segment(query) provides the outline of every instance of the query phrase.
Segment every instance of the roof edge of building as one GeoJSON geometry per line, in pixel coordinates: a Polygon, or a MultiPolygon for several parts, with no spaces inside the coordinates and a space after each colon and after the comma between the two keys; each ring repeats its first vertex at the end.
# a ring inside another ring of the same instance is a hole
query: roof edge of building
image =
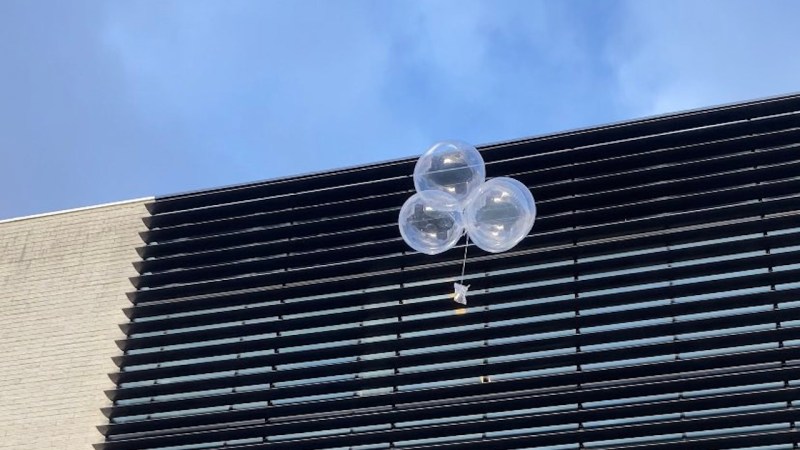
{"type": "Polygon", "coordinates": [[[119,201],[99,204],[80,207],[54,211],[4,219],[0,219],[0,225],[6,223],[21,221],[25,220],[45,217],[49,216],[65,214],[84,211],[127,204],[141,202],[152,201],[156,198],[153,196],[147,196],[149,197],[144,197],[119,201]]]}

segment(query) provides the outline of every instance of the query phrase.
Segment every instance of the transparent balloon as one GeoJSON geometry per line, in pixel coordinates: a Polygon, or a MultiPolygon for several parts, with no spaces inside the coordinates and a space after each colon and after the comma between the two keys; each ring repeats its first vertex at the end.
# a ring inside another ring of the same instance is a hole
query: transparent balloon
{"type": "Polygon", "coordinates": [[[528,188],[520,182],[511,178],[502,177],[492,179],[483,184],[467,205],[464,214],[464,222],[470,239],[481,249],[494,253],[506,251],[512,248],[528,235],[534,224],[536,215],[536,208],[533,196],[528,188]]]}
{"type": "Polygon", "coordinates": [[[485,165],[482,157],[475,147],[461,141],[445,141],[436,144],[420,157],[414,169],[414,181],[417,192],[429,190],[436,190],[445,192],[456,198],[463,208],[466,204],[469,197],[484,183],[486,176],[485,165]]]}
{"type": "Polygon", "coordinates": [[[415,250],[431,255],[439,254],[453,247],[464,233],[461,209],[459,203],[453,196],[441,191],[428,190],[416,193],[407,200],[401,208],[398,221],[401,235],[406,243],[415,250]]]}

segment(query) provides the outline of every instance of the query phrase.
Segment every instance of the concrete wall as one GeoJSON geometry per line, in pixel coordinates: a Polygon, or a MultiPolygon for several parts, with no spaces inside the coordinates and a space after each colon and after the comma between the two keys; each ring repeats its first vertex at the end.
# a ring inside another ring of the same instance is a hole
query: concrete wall
{"type": "Polygon", "coordinates": [[[144,206],[145,200],[128,202],[0,222],[0,449],[29,450],[88,450],[103,438],[94,426],[108,422],[98,409],[110,403],[102,392],[114,386],[106,374],[117,369],[109,358],[120,353],[113,341],[124,336],[116,325],[127,320],[120,308],[130,304],[124,294],[133,289],[127,278],[135,274],[131,263],[138,259],[135,247],[142,244],[137,232],[145,228],[140,218],[148,214],[144,206]]]}

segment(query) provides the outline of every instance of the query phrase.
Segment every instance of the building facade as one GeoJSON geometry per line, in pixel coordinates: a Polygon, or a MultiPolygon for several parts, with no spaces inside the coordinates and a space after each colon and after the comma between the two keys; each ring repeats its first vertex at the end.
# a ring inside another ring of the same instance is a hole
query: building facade
{"type": "Polygon", "coordinates": [[[452,283],[460,276],[464,245],[434,257],[413,252],[401,241],[396,224],[398,209],[413,190],[411,159],[152,199],[78,212],[0,223],[2,301],[0,305],[0,384],[3,448],[132,449],[437,449],[796,449],[800,378],[800,95],[791,95],[480,147],[490,177],[511,176],[531,187],[540,213],[532,233],[510,252],[491,255],[469,245],[465,284],[471,284],[468,307],[452,302],[452,283]]]}
{"type": "Polygon", "coordinates": [[[147,213],[144,200],[135,201],[0,222],[0,450],[32,449],[87,449],[104,438],[95,427],[108,421],[99,410],[109,403],[103,391],[114,387],[114,383],[104,374],[117,369],[111,358],[120,353],[113,341],[126,337],[116,325],[127,320],[121,309],[130,305],[125,295],[131,288],[128,278],[137,274],[131,264],[139,258],[134,248],[142,243],[137,233],[146,230],[140,218],[147,213]]]}

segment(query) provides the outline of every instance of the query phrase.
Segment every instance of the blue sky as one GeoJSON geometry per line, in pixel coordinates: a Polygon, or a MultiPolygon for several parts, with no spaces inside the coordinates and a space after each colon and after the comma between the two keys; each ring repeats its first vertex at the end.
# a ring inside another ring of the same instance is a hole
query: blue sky
{"type": "Polygon", "coordinates": [[[703,106],[800,91],[800,26],[800,1],[444,1],[146,1],[70,1],[0,0],[0,219],[86,205],[264,179],[416,155],[438,140],[453,138],[481,144],[703,106]]]}

